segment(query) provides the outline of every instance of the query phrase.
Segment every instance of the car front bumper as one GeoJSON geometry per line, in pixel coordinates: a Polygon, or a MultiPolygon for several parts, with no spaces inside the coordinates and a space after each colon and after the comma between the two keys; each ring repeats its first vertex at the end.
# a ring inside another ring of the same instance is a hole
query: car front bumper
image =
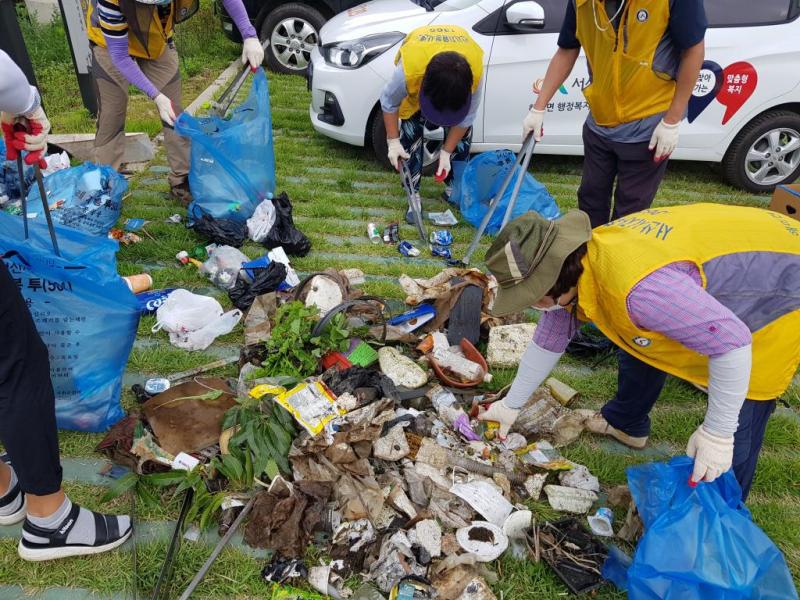
{"type": "Polygon", "coordinates": [[[364,146],[368,120],[378,100],[384,81],[369,65],[353,70],[340,69],[326,64],[318,47],[313,50],[307,74],[308,83],[312,96],[309,112],[314,130],[334,139],[357,146],[364,146]]]}

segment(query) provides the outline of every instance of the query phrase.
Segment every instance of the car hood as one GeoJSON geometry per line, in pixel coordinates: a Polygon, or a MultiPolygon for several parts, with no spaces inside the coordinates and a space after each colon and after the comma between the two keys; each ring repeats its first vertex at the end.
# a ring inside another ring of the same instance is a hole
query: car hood
{"type": "Polygon", "coordinates": [[[393,31],[399,31],[405,34],[417,27],[425,25],[433,21],[438,13],[430,12],[408,0],[374,0],[351,8],[335,16],[324,25],[320,33],[321,43],[326,44],[346,40],[350,40],[372,34],[393,31]]]}

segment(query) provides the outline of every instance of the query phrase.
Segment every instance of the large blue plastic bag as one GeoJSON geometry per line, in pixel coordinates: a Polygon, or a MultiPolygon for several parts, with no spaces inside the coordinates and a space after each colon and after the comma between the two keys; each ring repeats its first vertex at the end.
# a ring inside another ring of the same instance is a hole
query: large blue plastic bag
{"type": "MultiPolygon", "coordinates": [[[[44,178],[44,186],[54,222],[92,234],[105,236],[119,218],[123,198],[128,189],[128,184],[125,178],[108,165],[96,165],[90,162],[86,162],[78,166],[60,170],[44,178]]],[[[33,184],[28,193],[28,213],[30,221],[46,222],[42,207],[38,186],[33,184]]]]}
{"type": "MultiPolygon", "coordinates": [[[[3,139],[0,136],[0,198],[3,202],[20,200],[21,196],[19,181],[18,170],[16,161],[12,161],[6,160],[6,147],[3,139]]],[[[33,167],[23,164],[23,172],[27,190],[34,180],[34,172],[33,167]]]]}
{"type": "Polygon", "coordinates": [[[0,253],[28,305],[40,335],[48,347],[51,377],[56,397],[56,414],[59,427],[92,432],[104,431],[124,416],[120,402],[123,374],[135,337],[139,319],[138,301],[117,273],[116,262],[117,241],[101,238],[71,228],[55,226],[61,257],[54,254],[46,224],[30,222],[30,240],[23,240],[22,218],[0,213],[0,253]]]}
{"type": "MultiPolygon", "coordinates": [[[[516,161],[516,155],[507,149],[482,153],[470,159],[459,178],[458,171],[454,171],[455,184],[451,201],[459,204],[460,210],[464,218],[475,227],[479,226],[493,198],[499,191],[504,179],[516,161]]],[[[543,184],[537,182],[530,173],[525,173],[510,221],[530,211],[536,211],[545,218],[552,221],[561,215],[558,206],[543,184]]],[[[493,236],[499,232],[520,167],[509,185],[486,228],[485,233],[493,236]]]]}
{"type": "Polygon", "coordinates": [[[198,220],[203,213],[209,213],[212,217],[233,219],[243,221],[251,217],[257,205],[267,198],[271,198],[275,191],[275,165],[268,83],[263,69],[259,68],[254,76],[250,93],[246,100],[232,111],[232,116],[228,120],[215,117],[196,118],[185,112],[180,115],[174,127],[178,133],[191,139],[192,144],[189,180],[193,201],[189,207],[189,216],[198,220]]]}
{"type": "Polygon", "coordinates": [[[701,483],[693,489],[688,484],[694,461],[687,457],[677,457],[666,463],[651,463],[627,469],[629,488],[644,525],[645,532],[638,545],[632,561],[617,550],[612,551],[603,569],[603,576],[628,592],[628,597],[632,600],[785,600],[798,598],[790,572],[779,549],[751,519],[751,515],[741,502],[741,490],[732,472],[728,471],[712,483],[701,483]]]}

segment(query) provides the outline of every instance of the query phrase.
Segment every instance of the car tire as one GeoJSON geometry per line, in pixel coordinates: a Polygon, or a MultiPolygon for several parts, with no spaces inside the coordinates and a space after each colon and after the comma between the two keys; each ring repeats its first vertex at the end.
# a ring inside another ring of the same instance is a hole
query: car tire
{"type": "MultiPolygon", "coordinates": [[[[383,114],[379,105],[373,112],[368,128],[375,159],[387,169],[393,169],[387,157],[388,150],[385,126],[383,120],[383,114]]],[[[426,143],[426,161],[423,167],[423,175],[428,176],[432,175],[437,164],[439,151],[443,142],[435,139],[429,139],[426,143]]]]}
{"type": "Polygon", "coordinates": [[[800,176],[800,114],[786,110],[775,110],[760,115],[747,124],[736,137],[724,156],[722,163],[724,177],[731,185],[756,193],[772,192],[777,185],[790,183],[800,176]]]}
{"type": "Polygon", "coordinates": [[[297,3],[290,3],[281,6],[268,13],[261,25],[259,35],[262,41],[269,41],[265,53],[266,64],[271,71],[280,73],[305,75],[312,51],[319,41],[319,32],[326,19],[318,10],[308,5],[297,3]]]}

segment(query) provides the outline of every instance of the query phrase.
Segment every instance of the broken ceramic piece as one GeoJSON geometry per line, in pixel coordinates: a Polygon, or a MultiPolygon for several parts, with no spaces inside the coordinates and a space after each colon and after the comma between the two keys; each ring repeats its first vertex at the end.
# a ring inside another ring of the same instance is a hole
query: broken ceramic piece
{"type": "Polygon", "coordinates": [[[391,347],[383,347],[378,351],[380,368],[387,377],[397,386],[413,389],[421,387],[427,383],[428,379],[427,374],[412,360],[404,355],[396,349],[391,347]]]}
{"type": "Polygon", "coordinates": [[[546,485],[544,489],[550,505],[554,510],[579,514],[586,514],[594,503],[598,498],[597,494],[591,491],[557,485],[546,485]]]}
{"type": "Polygon", "coordinates": [[[509,540],[500,527],[492,523],[484,521],[476,521],[467,527],[461,528],[456,532],[456,537],[461,547],[466,551],[474,555],[479,562],[490,562],[500,557],[508,547],[509,540]]]}
{"type": "Polygon", "coordinates": [[[519,324],[497,326],[490,329],[487,350],[487,362],[491,367],[506,368],[513,368],[518,366],[525,351],[533,339],[536,324],[530,323],[521,323],[519,324]]]}

